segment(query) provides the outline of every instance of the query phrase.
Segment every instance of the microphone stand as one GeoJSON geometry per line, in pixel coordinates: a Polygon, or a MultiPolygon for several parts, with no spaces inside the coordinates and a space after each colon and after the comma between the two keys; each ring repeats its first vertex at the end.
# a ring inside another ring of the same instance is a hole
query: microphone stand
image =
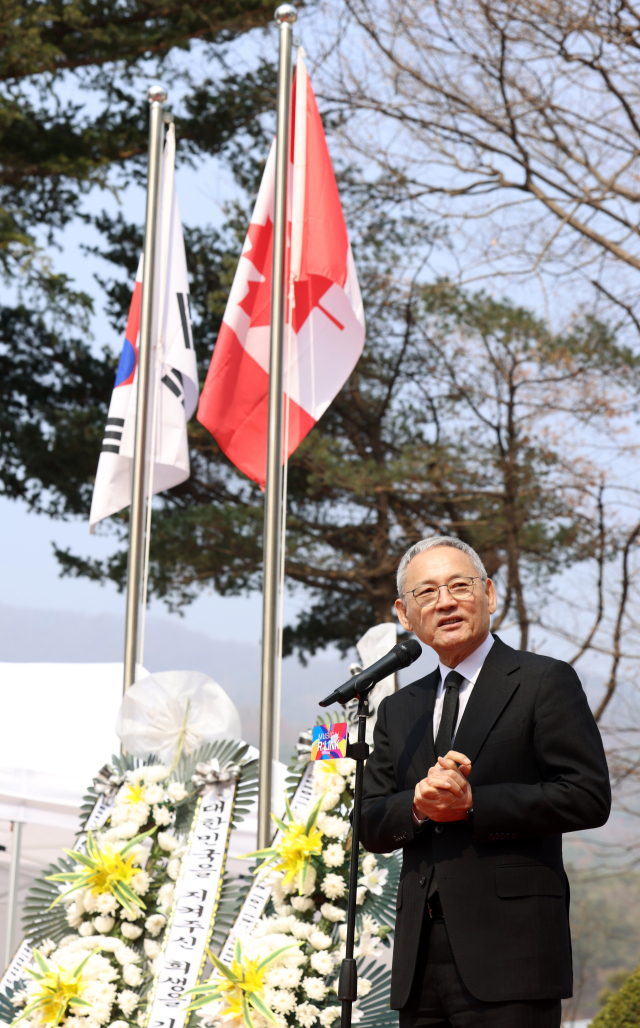
{"type": "Polygon", "coordinates": [[[351,1028],[353,1003],[357,998],[357,964],[354,958],[356,906],[363,783],[364,764],[369,754],[369,747],[366,741],[366,725],[369,712],[367,695],[376,683],[372,682],[368,687],[362,688],[357,710],[358,724],[358,736],[356,744],[348,742],[346,756],[356,760],[355,783],[352,824],[352,834],[345,956],[342,962],[338,981],[337,998],[342,1001],[341,1020],[341,1028],[351,1028]]]}

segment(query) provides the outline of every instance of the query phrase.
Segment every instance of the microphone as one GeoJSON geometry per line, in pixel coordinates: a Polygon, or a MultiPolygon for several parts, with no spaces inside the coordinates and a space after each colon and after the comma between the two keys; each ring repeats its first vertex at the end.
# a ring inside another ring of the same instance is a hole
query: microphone
{"type": "Polygon", "coordinates": [[[418,641],[411,639],[397,644],[383,657],[348,681],[319,703],[320,707],[326,707],[336,702],[343,704],[355,697],[361,698],[362,694],[366,694],[374,685],[398,670],[409,666],[420,656],[422,649],[418,641]]]}

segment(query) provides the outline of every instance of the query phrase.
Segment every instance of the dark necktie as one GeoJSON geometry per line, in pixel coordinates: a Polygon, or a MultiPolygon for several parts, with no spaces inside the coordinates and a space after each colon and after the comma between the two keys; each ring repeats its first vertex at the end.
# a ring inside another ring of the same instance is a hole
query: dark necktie
{"type": "Polygon", "coordinates": [[[444,683],[444,699],[441,718],[435,743],[436,756],[444,757],[451,748],[453,736],[457,720],[459,705],[459,689],[465,677],[455,670],[449,672],[444,683]]]}

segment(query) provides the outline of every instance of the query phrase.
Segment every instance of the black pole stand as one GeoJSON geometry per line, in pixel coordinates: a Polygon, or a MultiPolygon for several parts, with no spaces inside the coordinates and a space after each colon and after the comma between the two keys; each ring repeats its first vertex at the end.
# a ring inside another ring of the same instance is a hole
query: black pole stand
{"type": "Polygon", "coordinates": [[[357,998],[357,966],[354,957],[356,906],[363,783],[364,763],[369,754],[369,748],[366,742],[366,724],[369,711],[367,697],[370,690],[376,683],[372,682],[368,689],[363,688],[359,698],[358,711],[358,741],[353,744],[348,742],[346,756],[356,760],[355,783],[352,828],[352,836],[347,921],[346,950],[342,963],[338,982],[337,997],[342,1002],[341,1021],[341,1028],[351,1028],[353,1003],[357,998]]]}

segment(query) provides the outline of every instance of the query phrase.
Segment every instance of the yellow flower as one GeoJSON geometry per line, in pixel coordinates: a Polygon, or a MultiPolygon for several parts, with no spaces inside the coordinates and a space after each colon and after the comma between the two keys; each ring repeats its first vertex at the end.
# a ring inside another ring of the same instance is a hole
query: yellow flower
{"type": "Polygon", "coordinates": [[[23,1013],[11,1023],[14,1025],[24,1018],[36,1013],[38,1023],[57,1027],[70,1006],[75,1009],[92,1006],[81,997],[86,985],[82,978],[82,971],[93,953],[89,953],[75,970],[60,968],[51,968],[39,952],[35,948],[33,953],[40,972],[26,968],[27,972],[37,981],[39,987],[37,992],[32,996],[23,1013]]]}
{"type": "Polygon", "coordinates": [[[124,802],[129,805],[135,805],[144,801],[144,792],[145,786],[141,781],[136,784],[128,785],[126,791],[124,798],[124,802]]]}
{"type": "Polygon", "coordinates": [[[154,830],[135,837],[119,851],[110,843],[104,843],[102,849],[96,842],[91,832],[88,832],[86,854],[76,851],[64,850],[69,856],[85,867],[83,871],[57,874],[48,876],[46,880],[71,883],[72,887],[55,900],[53,906],[71,893],[80,889],[90,889],[93,894],[111,893],[122,906],[130,913],[135,913],[135,907],[145,908],[145,904],[130,886],[131,881],[140,871],[136,854],[126,855],[154,830]]]}
{"type": "Polygon", "coordinates": [[[322,797],[305,821],[296,821],[290,807],[288,800],[285,796],[287,823],[272,814],[273,819],[283,833],[280,841],[272,847],[248,854],[244,857],[261,856],[263,860],[256,873],[268,870],[284,871],[283,884],[288,884],[298,874],[298,894],[303,895],[304,886],[311,864],[312,855],[320,855],[322,851],[322,834],[316,825],[322,802],[322,797]]]}
{"type": "Polygon", "coordinates": [[[242,1017],[247,1028],[254,1028],[252,1009],[256,1011],[272,1024],[277,1024],[277,1018],[263,1000],[264,982],[265,974],[270,964],[286,951],[296,947],[292,945],[280,948],[262,960],[248,960],[243,957],[240,941],[236,941],[233,961],[230,969],[208,950],[208,955],[219,974],[202,985],[194,987],[184,994],[197,997],[187,1006],[186,1011],[196,1010],[217,1000],[225,1005],[218,1015],[224,1020],[231,1018],[238,1019],[242,1017]]]}
{"type": "Polygon", "coordinates": [[[341,775],[341,773],[338,769],[337,760],[333,758],[319,761],[314,769],[315,774],[317,778],[321,778],[323,774],[329,778],[337,775],[341,775]]]}

